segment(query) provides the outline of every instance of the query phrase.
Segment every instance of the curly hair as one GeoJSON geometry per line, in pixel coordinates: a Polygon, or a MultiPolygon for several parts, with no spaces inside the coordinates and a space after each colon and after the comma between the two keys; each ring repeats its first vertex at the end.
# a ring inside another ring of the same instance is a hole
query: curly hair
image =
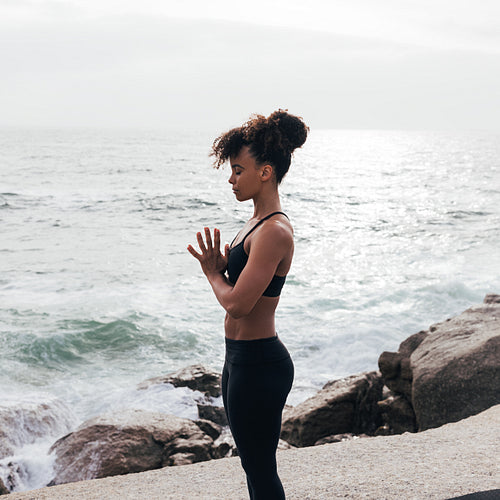
{"type": "Polygon", "coordinates": [[[307,137],[309,129],[300,117],[289,114],[287,110],[279,109],[266,118],[262,115],[252,115],[249,120],[240,127],[234,128],[216,138],[213,144],[210,155],[215,157],[214,167],[218,168],[226,162],[232,156],[237,156],[244,146],[249,146],[249,151],[258,164],[271,164],[275,173],[278,185],[289,170],[293,151],[303,145],[307,137]]]}

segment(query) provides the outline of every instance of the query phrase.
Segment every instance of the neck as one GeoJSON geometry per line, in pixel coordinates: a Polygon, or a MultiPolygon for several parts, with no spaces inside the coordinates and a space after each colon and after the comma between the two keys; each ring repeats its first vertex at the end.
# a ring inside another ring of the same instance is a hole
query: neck
{"type": "Polygon", "coordinates": [[[276,190],[272,196],[266,196],[254,198],[254,211],[253,218],[261,219],[271,213],[282,210],[279,195],[276,190]]]}

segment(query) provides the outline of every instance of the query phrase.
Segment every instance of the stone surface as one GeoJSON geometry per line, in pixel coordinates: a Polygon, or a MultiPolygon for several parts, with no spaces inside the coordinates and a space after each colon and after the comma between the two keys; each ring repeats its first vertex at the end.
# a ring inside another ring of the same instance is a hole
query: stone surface
{"type": "Polygon", "coordinates": [[[227,426],[228,424],[227,418],[224,407],[202,404],[197,404],[198,412],[200,420],[201,419],[209,420],[220,426],[227,426]]]}
{"type": "Polygon", "coordinates": [[[487,294],[483,302],[485,303],[483,304],[500,304],[500,295],[496,294],[487,294]]]}
{"type": "Polygon", "coordinates": [[[415,432],[417,431],[415,414],[412,406],[405,396],[393,394],[378,403],[384,424],[388,429],[377,430],[377,434],[383,435],[392,434],[400,434],[406,432],[415,432]]]}
{"type": "Polygon", "coordinates": [[[221,377],[220,373],[213,371],[199,364],[195,364],[169,374],[149,379],[139,384],[137,389],[146,389],[152,385],[169,383],[177,387],[187,387],[193,390],[199,391],[210,397],[219,397],[221,394],[221,384],[220,386],[221,377]]]}
{"type": "Polygon", "coordinates": [[[222,431],[222,427],[209,420],[200,419],[195,421],[196,425],[206,434],[210,436],[215,441],[220,435],[222,431]]]}
{"type": "Polygon", "coordinates": [[[425,331],[421,331],[412,335],[400,344],[398,352],[383,352],[380,356],[378,362],[380,371],[384,379],[384,382],[388,388],[397,393],[405,395],[408,400],[411,400],[412,394],[412,373],[410,361],[410,357],[413,352],[420,344],[429,333],[425,331]]]}
{"type": "Polygon", "coordinates": [[[402,342],[397,353],[383,352],[379,359],[379,366],[386,385],[397,394],[401,395],[402,399],[394,398],[381,404],[381,408],[392,421],[392,432],[410,430],[413,410],[416,422],[415,426],[419,431],[439,426],[449,422],[454,422],[478,413],[500,402],[500,295],[489,294],[485,298],[483,304],[469,309],[455,317],[431,326],[427,331],[421,331],[402,342]],[[410,428],[406,427],[405,419],[410,428]]]}
{"type": "Polygon", "coordinates": [[[232,435],[228,426],[222,429],[221,435],[214,441],[214,447],[215,451],[214,454],[214,458],[220,458],[234,456],[238,455],[236,446],[232,435]]]}
{"type": "Polygon", "coordinates": [[[412,403],[415,413],[419,431],[464,419],[500,403],[500,304],[490,295],[487,303],[470,309],[446,322],[434,325],[433,330],[413,352],[410,359],[413,374],[412,395],[412,403]]]}
{"type": "Polygon", "coordinates": [[[126,410],[100,416],[85,422],[75,431],[58,440],[49,451],[55,453],[54,476],[51,485],[76,481],[130,473],[160,468],[164,466],[197,462],[212,459],[213,440],[201,430],[199,426],[190,420],[164,414],[139,410],[126,410]]]}
{"type": "Polygon", "coordinates": [[[23,488],[23,479],[25,479],[27,475],[26,467],[21,468],[21,465],[13,459],[14,460],[9,460],[3,461],[2,473],[3,477],[3,485],[8,492],[12,492],[23,488]]]}
{"type": "Polygon", "coordinates": [[[381,398],[383,382],[378,372],[367,372],[340,380],[329,382],[318,393],[295,407],[284,410],[281,438],[293,445],[300,447],[313,445],[320,439],[327,436],[346,433],[374,433],[380,423],[377,403],[381,398]]]}

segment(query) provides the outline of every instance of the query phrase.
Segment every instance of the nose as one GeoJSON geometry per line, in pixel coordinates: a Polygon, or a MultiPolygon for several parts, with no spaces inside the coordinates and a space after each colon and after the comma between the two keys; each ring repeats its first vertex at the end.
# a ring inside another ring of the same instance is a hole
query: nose
{"type": "Polygon", "coordinates": [[[235,183],[234,178],[234,174],[232,173],[228,179],[228,181],[230,184],[234,184],[235,183]]]}

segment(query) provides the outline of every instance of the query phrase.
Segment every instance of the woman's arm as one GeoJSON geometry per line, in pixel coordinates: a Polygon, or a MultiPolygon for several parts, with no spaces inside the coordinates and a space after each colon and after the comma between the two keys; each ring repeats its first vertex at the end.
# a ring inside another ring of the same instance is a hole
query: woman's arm
{"type": "Polygon", "coordinates": [[[206,245],[200,232],[197,235],[198,243],[202,254],[197,253],[190,244],[187,249],[194,257],[198,259],[218,301],[231,317],[238,319],[249,314],[271,281],[278,266],[293,245],[293,238],[289,229],[281,224],[265,224],[252,237],[249,255],[247,263],[234,286],[230,284],[224,274],[227,266],[228,252],[228,245],[226,245],[224,256],[220,253],[220,233],[218,229],[214,229],[214,243],[212,244],[210,230],[205,228],[206,245]]]}

